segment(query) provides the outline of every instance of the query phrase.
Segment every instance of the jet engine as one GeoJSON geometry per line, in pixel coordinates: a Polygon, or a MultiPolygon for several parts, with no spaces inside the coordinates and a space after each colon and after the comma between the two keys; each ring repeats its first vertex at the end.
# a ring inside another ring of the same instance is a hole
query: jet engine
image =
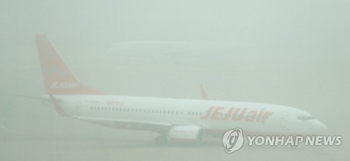
{"type": "Polygon", "coordinates": [[[197,143],[203,140],[205,133],[203,128],[197,125],[188,125],[184,126],[176,126],[170,129],[168,136],[171,141],[176,142],[184,142],[197,143]]]}

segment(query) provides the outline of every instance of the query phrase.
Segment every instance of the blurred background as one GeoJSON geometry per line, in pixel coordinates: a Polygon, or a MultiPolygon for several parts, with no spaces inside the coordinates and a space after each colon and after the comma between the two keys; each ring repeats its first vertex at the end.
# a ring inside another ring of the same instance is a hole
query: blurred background
{"type": "MultiPolygon", "coordinates": [[[[337,134],[343,135],[343,145],[339,147],[332,147],[316,153],[315,160],[334,158],[346,155],[349,148],[348,137],[350,132],[346,123],[350,121],[349,117],[350,89],[349,81],[350,57],[350,35],[348,31],[350,24],[350,2],[345,0],[327,1],[320,0],[298,1],[242,1],[220,0],[216,1],[198,0],[158,1],[154,0],[144,1],[109,0],[101,1],[43,1],[39,0],[25,1],[12,1],[0,0],[0,93],[13,93],[37,96],[44,94],[44,89],[34,36],[36,34],[46,34],[69,66],[81,82],[109,94],[120,95],[154,97],[200,99],[199,84],[204,84],[211,99],[233,101],[257,102],[292,106],[309,112],[328,126],[328,135],[337,134]],[[318,156],[329,151],[328,156],[318,156]]],[[[87,134],[83,131],[89,131],[93,137],[102,138],[106,135],[120,132],[109,130],[102,134],[93,130],[94,126],[77,123],[70,123],[78,120],[63,121],[37,101],[2,95],[0,101],[0,112],[3,126],[25,133],[42,133],[49,136],[55,135],[73,128],[83,130],[77,133],[69,132],[69,137],[80,137],[87,134]],[[50,117],[46,115],[49,111],[50,117]]],[[[19,145],[15,144],[14,149],[2,154],[8,160],[19,145]]],[[[3,129],[0,133],[0,138],[3,142],[7,140],[3,129]]],[[[58,155],[48,154],[50,160],[56,160],[58,155]]],[[[263,151],[272,155],[276,153],[274,149],[263,151]]],[[[56,145],[50,139],[42,144],[56,145]]],[[[297,157],[300,153],[293,153],[291,159],[297,157]]],[[[307,152],[303,159],[311,159],[307,152]]],[[[205,156],[205,150],[201,150],[200,156],[205,156]]],[[[7,143],[12,145],[16,138],[7,143]]],[[[24,156],[28,153],[18,153],[24,156]]]]}

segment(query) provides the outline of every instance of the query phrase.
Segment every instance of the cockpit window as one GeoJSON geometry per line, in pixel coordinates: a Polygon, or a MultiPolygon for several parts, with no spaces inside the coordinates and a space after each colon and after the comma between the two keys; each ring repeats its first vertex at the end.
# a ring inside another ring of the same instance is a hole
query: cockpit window
{"type": "Polygon", "coordinates": [[[315,118],[312,116],[298,116],[298,119],[303,121],[308,120],[312,120],[315,118]]]}

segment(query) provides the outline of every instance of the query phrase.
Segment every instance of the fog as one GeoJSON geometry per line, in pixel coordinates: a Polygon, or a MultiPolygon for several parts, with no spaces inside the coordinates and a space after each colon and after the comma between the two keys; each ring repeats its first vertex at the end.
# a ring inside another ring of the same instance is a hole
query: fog
{"type": "Polygon", "coordinates": [[[350,2],[345,0],[327,1],[231,1],[227,0],[211,1],[180,0],[176,1],[46,1],[0,1],[0,92],[32,96],[40,96],[45,94],[40,64],[34,36],[38,34],[45,34],[80,81],[89,86],[111,95],[192,99],[201,99],[199,85],[204,84],[209,95],[212,100],[255,102],[291,106],[308,112],[328,126],[327,135],[343,135],[343,142],[342,146],[316,147],[303,147],[293,150],[283,147],[266,148],[262,147],[245,148],[235,154],[226,154],[222,148],[220,139],[210,139],[201,146],[182,146],[172,145],[158,148],[152,144],[155,134],[107,128],[90,124],[74,119],[60,117],[55,111],[45,106],[38,100],[0,94],[0,111],[2,131],[0,129],[0,160],[140,160],[184,159],[189,160],[230,160],[234,159],[257,160],[323,160],[349,158],[349,107],[350,31],[350,2]]]}

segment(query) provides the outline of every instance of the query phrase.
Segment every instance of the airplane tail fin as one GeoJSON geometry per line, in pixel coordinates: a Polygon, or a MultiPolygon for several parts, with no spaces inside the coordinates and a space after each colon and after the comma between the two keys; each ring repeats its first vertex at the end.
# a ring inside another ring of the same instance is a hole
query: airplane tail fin
{"type": "Polygon", "coordinates": [[[76,78],[64,61],[52,45],[46,36],[47,35],[36,35],[37,48],[39,56],[42,69],[42,73],[45,85],[46,93],[50,95],[89,95],[87,94],[94,95],[98,95],[103,94],[96,90],[90,88],[80,83],[76,78]]]}

